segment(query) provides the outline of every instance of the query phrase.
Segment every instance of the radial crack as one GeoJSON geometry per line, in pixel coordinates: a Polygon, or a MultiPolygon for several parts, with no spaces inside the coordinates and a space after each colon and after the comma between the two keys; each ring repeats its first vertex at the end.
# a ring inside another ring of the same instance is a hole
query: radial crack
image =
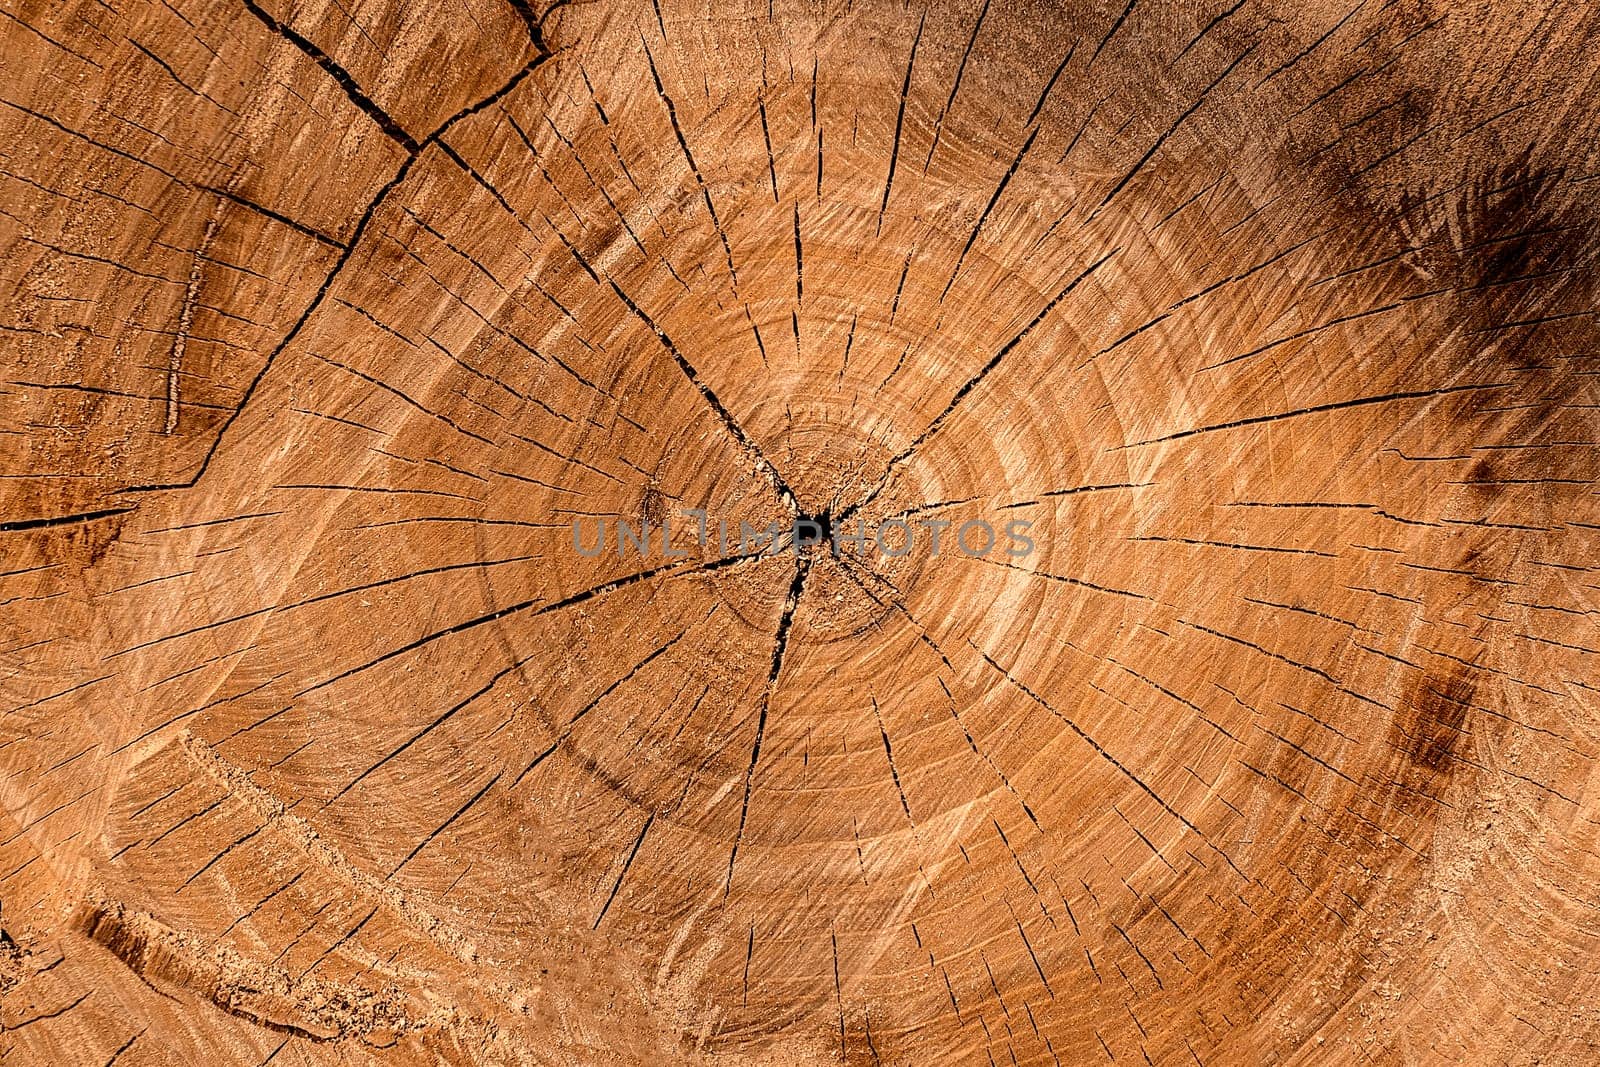
{"type": "Polygon", "coordinates": [[[804,556],[799,559],[777,626],[768,680],[759,705],[756,731],[752,747],[751,759],[746,774],[738,828],[735,841],[731,849],[724,893],[725,898],[731,890],[734,867],[746,825],[753,784],[753,778],[759,759],[772,698],[775,692],[781,671],[791,628],[811,565],[811,557],[804,556]]]}
{"type": "Polygon", "coordinates": [[[792,516],[798,515],[801,509],[796,495],[776,467],[723,403],[714,390],[702,380],[695,366],[685,357],[672,339],[609,274],[596,270],[575,246],[557,231],[571,256],[597,283],[608,284],[632,315],[651,331],[667,351],[683,375],[696,389],[724,427],[770,484],[792,516]]]}
{"type": "MultiPolygon", "coordinates": [[[[521,67],[497,90],[456,112],[419,143],[407,137],[396,141],[407,148],[407,155],[392,179],[382,186],[360,215],[346,245],[305,309],[267,356],[258,371],[246,386],[237,404],[219,426],[194,474],[186,480],[130,486],[122,491],[130,493],[157,492],[192,488],[204,476],[228,432],[243,412],[278,358],[295,340],[325,299],[352,256],[371,221],[392,192],[403,183],[428,147],[437,144],[457,123],[494,105],[511,92],[538,68],[557,54],[545,43],[539,23],[530,24],[530,37],[536,55],[521,67]]],[[[545,13],[547,17],[562,5],[558,4],[545,13]]]]}
{"type": "Polygon", "coordinates": [[[841,521],[848,519],[870,503],[887,485],[895,469],[905,463],[922,445],[939,431],[958,407],[1041,322],[1080,284],[1121,251],[1120,245],[1092,263],[1076,276],[1053,298],[981,368],[958,389],[947,405],[911,443],[890,459],[883,474],[873,488],[858,502],[844,509],[837,518],[841,521]]]}

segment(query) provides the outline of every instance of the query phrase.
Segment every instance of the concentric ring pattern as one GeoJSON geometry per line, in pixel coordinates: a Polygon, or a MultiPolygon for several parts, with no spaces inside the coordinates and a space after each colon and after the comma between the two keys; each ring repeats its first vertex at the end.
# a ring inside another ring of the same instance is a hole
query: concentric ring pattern
{"type": "Polygon", "coordinates": [[[1579,4],[1068,3],[612,4],[217,3],[20,5],[6,31],[6,410],[3,727],[4,1047],[29,1062],[595,1062],[902,1063],[1587,1062],[1595,1039],[1597,658],[1594,10],[1579,4]],[[797,518],[837,534],[890,528],[906,551],[790,544],[797,518]],[[618,550],[620,521],[676,531],[646,552],[618,550]],[[780,528],[775,552],[740,543],[739,526],[780,528]]]}

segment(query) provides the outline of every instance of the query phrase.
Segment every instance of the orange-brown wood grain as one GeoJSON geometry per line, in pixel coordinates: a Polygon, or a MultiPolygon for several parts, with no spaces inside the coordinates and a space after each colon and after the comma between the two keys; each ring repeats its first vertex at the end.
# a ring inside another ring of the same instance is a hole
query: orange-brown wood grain
{"type": "Polygon", "coordinates": [[[310,0],[11,0],[0,28],[0,1048],[16,1064],[999,1064],[1592,1063],[1597,1055],[1598,475],[1599,11],[1579,1],[755,3],[310,0]],[[648,551],[618,550],[619,523],[656,532],[648,551]]]}

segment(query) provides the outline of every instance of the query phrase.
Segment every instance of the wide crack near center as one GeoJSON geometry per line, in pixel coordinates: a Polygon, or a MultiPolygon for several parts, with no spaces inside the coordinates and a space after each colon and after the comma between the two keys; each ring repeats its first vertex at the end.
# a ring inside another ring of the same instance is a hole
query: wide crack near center
{"type": "Polygon", "coordinates": [[[795,544],[798,549],[808,550],[825,545],[831,545],[833,540],[833,524],[831,510],[825,510],[812,514],[800,513],[794,521],[794,532],[795,544]]]}

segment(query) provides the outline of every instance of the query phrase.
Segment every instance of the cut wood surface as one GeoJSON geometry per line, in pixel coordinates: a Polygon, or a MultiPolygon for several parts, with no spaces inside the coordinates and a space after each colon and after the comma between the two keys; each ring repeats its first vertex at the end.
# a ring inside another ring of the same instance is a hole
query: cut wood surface
{"type": "Polygon", "coordinates": [[[1584,0],[967,0],[930,3],[416,0],[4,0],[0,41],[0,1055],[18,1064],[1590,1064],[1600,1060],[1600,418],[1600,95],[1600,10],[1584,0]],[[917,539],[904,554],[790,542],[798,518],[834,536],[887,523],[917,539]],[[619,522],[673,525],[676,555],[576,549],[619,522]],[[696,536],[689,514],[784,529],[772,551],[696,536]],[[951,547],[965,523],[1003,531],[993,552],[951,547]],[[1034,551],[1003,551],[1014,520],[1034,551]]]}

